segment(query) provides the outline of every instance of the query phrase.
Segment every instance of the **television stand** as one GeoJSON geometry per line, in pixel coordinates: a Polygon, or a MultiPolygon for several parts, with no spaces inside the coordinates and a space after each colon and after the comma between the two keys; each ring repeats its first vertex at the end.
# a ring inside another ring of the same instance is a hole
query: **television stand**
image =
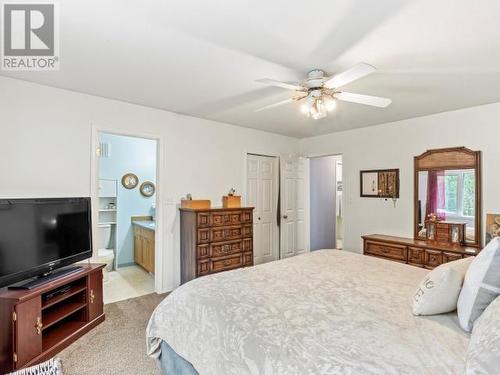
{"type": "Polygon", "coordinates": [[[30,290],[41,286],[52,281],[67,275],[78,272],[82,272],[84,270],[82,266],[70,266],[68,267],[62,268],[43,275],[23,282],[19,284],[15,284],[8,287],[8,289],[17,290],[30,290]]]}
{"type": "Polygon", "coordinates": [[[0,374],[9,373],[27,367],[35,365],[53,357],[62,350],[99,324],[105,320],[103,308],[103,279],[102,270],[106,264],[84,264],[79,271],[63,275],[57,274],[57,278],[31,289],[4,289],[0,291],[0,374]]]}

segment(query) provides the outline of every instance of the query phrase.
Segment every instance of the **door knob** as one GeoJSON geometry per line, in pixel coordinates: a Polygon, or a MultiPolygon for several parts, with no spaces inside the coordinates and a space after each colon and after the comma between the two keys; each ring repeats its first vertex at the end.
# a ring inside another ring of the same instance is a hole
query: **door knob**
{"type": "Polygon", "coordinates": [[[258,220],[261,220],[261,217],[258,217],[258,220]]]}
{"type": "Polygon", "coordinates": [[[288,215],[283,215],[283,219],[288,219],[288,215]]]}

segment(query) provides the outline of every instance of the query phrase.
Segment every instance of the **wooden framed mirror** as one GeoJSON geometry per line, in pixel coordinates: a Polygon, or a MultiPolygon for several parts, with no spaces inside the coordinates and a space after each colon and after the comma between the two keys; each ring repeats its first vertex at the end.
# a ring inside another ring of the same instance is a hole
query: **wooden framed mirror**
{"type": "Polygon", "coordinates": [[[429,150],[414,158],[414,235],[415,239],[454,243],[475,247],[481,247],[481,153],[464,147],[450,148],[429,150]]]}

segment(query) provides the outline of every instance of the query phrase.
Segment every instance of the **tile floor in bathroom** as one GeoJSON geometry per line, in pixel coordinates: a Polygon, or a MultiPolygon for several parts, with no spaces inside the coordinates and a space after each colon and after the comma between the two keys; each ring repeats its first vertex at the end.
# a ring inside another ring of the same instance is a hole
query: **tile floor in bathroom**
{"type": "Polygon", "coordinates": [[[104,291],[104,303],[107,304],[152,293],[154,292],[154,277],[139,266],[133,265],[135,266],[122,267],[115,271],[108,272],[105,277],[103,287],[104,291]]]}

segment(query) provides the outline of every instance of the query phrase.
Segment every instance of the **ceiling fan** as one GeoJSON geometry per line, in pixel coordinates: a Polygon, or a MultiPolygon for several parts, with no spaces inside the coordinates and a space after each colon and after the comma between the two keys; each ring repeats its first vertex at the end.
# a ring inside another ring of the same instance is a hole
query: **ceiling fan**
{"type": "Polygon", "coordinates": [[[266,78],[257,80],[259,82],[268,85],[295,91],[296,95],[291,98],[259,108],[255,111],[260,111],[297,101],[303,101],[301,107],[301,111],[314,119],[320,119],[326,117],[328,112],[333,110],[336,106],[336,100],[340,100],[350,102],[384,108],[391,104],[391,99],[380,97],[358,94],[340,91],[339,88],[349,83],[366,76],[376,70],[374,66],[364,63],[359,63],[351,68],[339,74],[328,77],[324,71],[319,69],[312,70],[308,74],[308,78],[297,84],[278,81],[266,78]]]}

